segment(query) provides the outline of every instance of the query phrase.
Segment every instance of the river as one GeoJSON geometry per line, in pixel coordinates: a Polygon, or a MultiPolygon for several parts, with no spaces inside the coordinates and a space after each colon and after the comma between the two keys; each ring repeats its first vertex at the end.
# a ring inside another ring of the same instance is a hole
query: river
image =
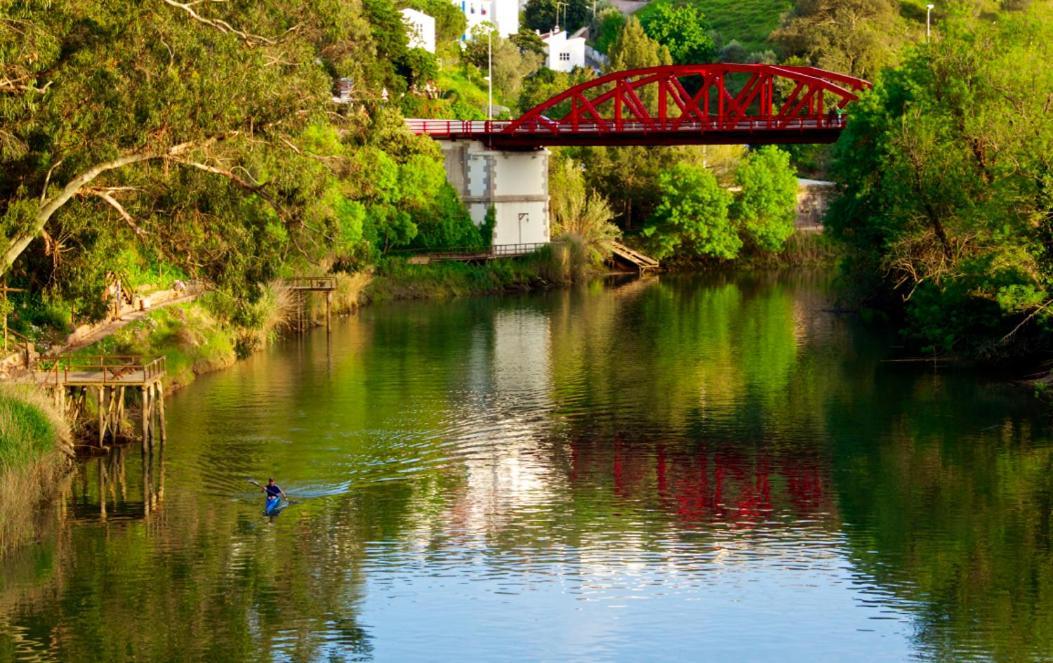
{"type": "Polygon", "coordinates": [[[0,660],[801,660],[1029,660],[1053,654],[1053,432],[1049,408],[1027,393],[968,373],[892,362],[895,339],[838,314],[823,275],[655,279],[529,296],[379,305],[336,325],[329,340],[321,329],[202,379],[169,399],[166,449],[144,459],[136,446],[81,465],[60,506],[60,523],[4,560],[0,588],[0,660]],[[274,476],[295,502],[274,519],[263,516],[260,494],[246,480],[274,476]]]}

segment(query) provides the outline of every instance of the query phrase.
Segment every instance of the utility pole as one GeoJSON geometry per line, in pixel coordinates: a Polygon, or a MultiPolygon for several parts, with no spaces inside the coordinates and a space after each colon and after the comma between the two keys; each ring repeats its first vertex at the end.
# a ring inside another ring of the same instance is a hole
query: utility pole
{"type": "Polygon", "coordinates": [[[493,31],[492,29],[488,31],[488,73],[487,77],[488,85],[488,121],[493,121],[493,96],[492,59],[492,39],[493,31]]]}
{"type": "Polygon", "coordinates": [[[931,37],[931,14],[935,4],[926,4],[927,11],[926,18],[926,44],[930,43],[931,37]]]}

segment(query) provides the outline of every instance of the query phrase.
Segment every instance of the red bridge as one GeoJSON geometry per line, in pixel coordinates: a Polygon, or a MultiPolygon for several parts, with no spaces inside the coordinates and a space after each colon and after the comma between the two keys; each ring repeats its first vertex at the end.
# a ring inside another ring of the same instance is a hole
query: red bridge
{"type": "Polygon", "coordinates": [[[493,148],[507,150],[535,149],[548,145],[662,145],[705,144],[834,143],[845,125],[844,108],[872,85],[864,80],[812,67],[725,63],[663,66],[611,73],[573,87],[535,107],[512,121],[476,121],[408,119],[406,124],[415,133],[439,139],[468,139],[481,141],[493,148]]]}

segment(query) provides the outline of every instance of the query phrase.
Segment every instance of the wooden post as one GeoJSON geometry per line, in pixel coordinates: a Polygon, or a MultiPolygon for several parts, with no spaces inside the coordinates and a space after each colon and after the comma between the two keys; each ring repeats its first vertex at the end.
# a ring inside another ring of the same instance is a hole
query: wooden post
{"type": "Polygon", "coordinates": [[[141,388],[142,398],[142,444],[146,447],[149,443],[149,425],[150,407],[151,409],[149,388],[145,385],[141,388]]]}
{"type": "Polygon", "coordinates": [[[106,505],[106,490],[105,469],[102,458],[99,458],[97,463],[98,471],[99,496],[100,504],[100,517],[104,522],[107,518],[106,505]]]}
{"type": "Polygon", "coordinates": [[[104,387],[100,386],[97,391],[98,397],[98,445],[100,448],[103,446],[105,430],[105,394],[104,387]]]}
{"type": "Polygon", "coordinates": [[[327,334],[331,333],[331,313],[332,295],[332,291],[326,291],[326,328],[327,334]]]}
{"type": "Polygon", "coordinates": [[[159,410],[159,427],[160,425],[159,436],[162,447],[166,441],[165,408],[163,384],[159,381],[157,383],[157,402],[159,410]]]}
{"type": "Polygon", "coordinates": [[[118,398],[117,409],[115,417],[114,434],[115,437],[121,435],[123,428],[123,423],[125,407],[126,387],[121,385],[118,392],[118,398]]]}

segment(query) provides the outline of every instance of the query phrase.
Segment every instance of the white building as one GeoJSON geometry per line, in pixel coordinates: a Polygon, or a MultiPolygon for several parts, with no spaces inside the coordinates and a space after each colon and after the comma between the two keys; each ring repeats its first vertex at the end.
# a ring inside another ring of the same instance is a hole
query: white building
{"type": "Polygon", "coordinates": [[[492,23],[503,38],[519,32],[519,0],[452,0],[455,5],[459,6],[466,16],[467,24],[464,39],[468,39],[474,27],[485,22],[492,23]]]}
{"type": "Polygon", "coordinates": [[[551,240],[548,216],[548,150],[541,150],[524,152],[492,150],[478,141],[439,140],[444,155],[447,180],[467,206],[473,222],[480,227],[484,222],[488,211],[492,206],[497,217],[493,235],[493,244],[503,246],[547,243],[551,240]]]}
{"type": "Polygon", "coordinates": [[[576,67],[584,67],[586,63],[586,39],[583,35],[584,29],[580,30],[573,35],[568,37],[567,32],[558,29],[558,25],[553,31],[540,36],[546,47],[547,52],[546,65],[551,70],[563,72],[570,72],[576,67]]]}
{"type": "Polygon", "coordinates": [[[407,27],[408,43],[409,48],[421,48],[431,53],[435,53],[435,19],[431,16],[417,10],[406,8],[401,10],[403,21],[407,27]]]}

